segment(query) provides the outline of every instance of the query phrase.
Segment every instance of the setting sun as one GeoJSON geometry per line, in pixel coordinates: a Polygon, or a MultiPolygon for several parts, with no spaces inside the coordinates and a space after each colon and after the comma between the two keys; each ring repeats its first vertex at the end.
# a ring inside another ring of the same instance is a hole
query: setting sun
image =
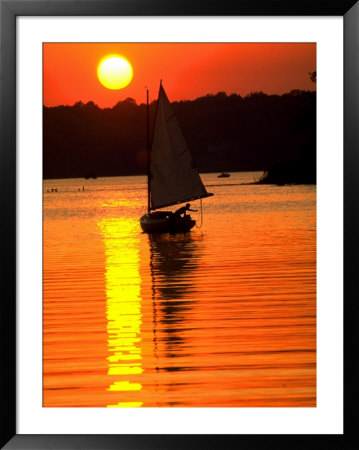
{"type": "Polygon", "coordinates": [[[98,64],[97,74],[98,78],[102,85],[109,89],[115,90],[124,88],[131,82],[133,75],[133,70],[131,65],[127,59],[121,56],[117,55],[111,55],[106,57],[98,64]]]}

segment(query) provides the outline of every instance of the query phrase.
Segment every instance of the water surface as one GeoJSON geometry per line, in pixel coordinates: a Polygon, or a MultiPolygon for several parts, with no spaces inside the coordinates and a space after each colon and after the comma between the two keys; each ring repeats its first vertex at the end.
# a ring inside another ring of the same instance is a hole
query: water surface
{"type": "MultiPolygon", "coordinates": [[[[199,211],[192,214],[200,226],[188,234],[151,236],[141,232],[138,219],[146,211],[146,177],[52,180],[44,181],[43,351],[43,406],[85,407],[158,406],[233,406],[237,407],[292,406],[316,406],[316,186],[274,186],[241,184],[258,179],[259,173],[234,173],[230,178],[219,179],[216,174],[204,174],[202,178],[207,188],[215,196],[203,200],[203,221],[199,211]]],[[[192,202],[193,209],[200,209],[200,201],[192,202]]]]}

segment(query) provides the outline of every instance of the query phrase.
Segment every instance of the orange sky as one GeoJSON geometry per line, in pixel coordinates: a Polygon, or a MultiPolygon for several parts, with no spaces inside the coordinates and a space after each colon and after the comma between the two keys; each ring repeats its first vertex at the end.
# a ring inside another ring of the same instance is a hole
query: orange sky
{"type": "Polygon", "coordinates": [[[78,101],[87,102],[92,101],[101,107],[112,107],[118,102],[130,97],[135,99],[138,104],[144,103],[146,98],[145,86],[150,90],[150,102],[157,97],[159,83],[161,79],[170,100],[194,99],[207,94],[215,94],[220,91],[239,94],[243,96],[255,91],[262,91],[268,94],[281,94],[295,89],[314,90],[316,85],[310,81],[309,72],[316,71],[316,45],[311,43],[301,44],[237,44],[233,43],[225,44],[179,44],[163,43],[159,44],[139,43],[48,43],[43,45],[44,83],[44,106],[72,105],[78,101]],[[110,90],[101,85],[97,77],[97,65],[104,56],[114,53],[121,54],[131,62],[134,73],[132,82],[122,90],[110,90]]]}

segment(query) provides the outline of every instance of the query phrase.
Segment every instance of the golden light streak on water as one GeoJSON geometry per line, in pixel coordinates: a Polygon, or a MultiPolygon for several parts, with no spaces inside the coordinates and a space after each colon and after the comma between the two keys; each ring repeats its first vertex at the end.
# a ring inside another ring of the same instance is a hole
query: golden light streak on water
{"type": "MultiPolygon", "coordinates": [[[[108,387],[108,391],[138,391],[142,389],[142,384],[131,382],[128,377],[142,373],[141,336],[141,327],[142,321],[140,287],[141,283],[139,272],[139,239],[133,231],[138,225],[137,221],[126,219],[103,219],[98,225],[104,238],[106,262],[105,274],[106,284],[106,308],[109,356],[107,358],[109,363],[108,375],[119,375],[119,381],[115,381],[108,387]]],[[[127,403],[119,402],[118,407],[127,403]]]]}
{"type": "Polygon", "coordinates": [[[138,220],[146,209],[146,177],[125,177],[90,180],[47,180],[44,185],[43,345],[43,406],[48,407],[197,407],[316,407],[316,186],[262,186],[241,184],[257,179],[259,174],[237,173],[219,182],[215,173],[203,175],[204,183],[215,196],[204,201],[204,224],[187,235],[166,235],[150,236],[141,232],[138,220]]]}

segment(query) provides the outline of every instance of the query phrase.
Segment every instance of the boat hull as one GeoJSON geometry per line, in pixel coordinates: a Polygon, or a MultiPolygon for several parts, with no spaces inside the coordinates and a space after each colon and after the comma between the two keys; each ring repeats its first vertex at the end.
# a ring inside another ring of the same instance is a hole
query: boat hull
{"type": "Polygon", "coordinates": [[[192,219],[189,215],[183,216],[185,217],[175,216],[174,214],[166,212],[156,212],[152,213],[143,215],[140,219],[140,224],[143,231],[147,233],[185,233],[190,231],[195,225],[196,221],[192,219]]]}
{"type": "Polygon", "coordinates": [[[230,177],[230,174],[226,173],[221,173],[223,174],[218,175],[218,178],[225,178],[230,177]]]}

